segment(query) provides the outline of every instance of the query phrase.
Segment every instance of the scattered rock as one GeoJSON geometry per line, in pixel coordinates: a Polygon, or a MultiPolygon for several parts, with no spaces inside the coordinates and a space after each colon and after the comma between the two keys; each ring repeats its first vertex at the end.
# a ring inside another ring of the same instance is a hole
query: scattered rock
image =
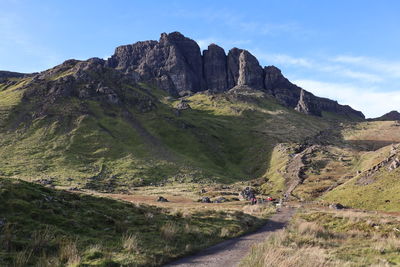
{"type": "Polygon", "coordinates": [[[82,191],[80,188],[76,187],[72,187],[68,189],[71,191],[82,191]]]}
{"type": "Polygon", "coordinates": [[[389,166],[388,170],[391,171],[392,171],[398,168],[399,166],[400,168],[400,162],[399,158],[396,157],[389,166]]]}
{"type": "Polygon", "coordinates": [[[339,203],[333,203],[335,204],[331,204],[330,203],[329,208],[333,209],[337,209],[337,210],[346,208],[341,204],[339,203]]]}
{"type": "Polygon", "coordinates": [[[222,203],[227,201],[227,199],[223,197],[220,197],[216,199],[215,198],[214,203],[222,203]]]}
{"type": "Polygon", "coordinates": [[[157,200],[157,202],[169,202],[167,199],[161,196],[159,196],[157,200]]]}
{"type": "Polygon", "coordinates": [[[38,179],[40,180],[36,180],[35,182],[43,185],[49,185],[53,184],[54,181],[50,179],[38,179]]]}
{"type": "Polygon", "coordinates": [[[178,110],[184,110],[191,109],[191,108],[187,101],[183,100],[181,100],[176,106],[175,108],[178,110]]]}
{"type": "Polygon", "coordinates": [[[212,203],[209,197],[203,197],[201,200],[202,203],[212,203]]]}

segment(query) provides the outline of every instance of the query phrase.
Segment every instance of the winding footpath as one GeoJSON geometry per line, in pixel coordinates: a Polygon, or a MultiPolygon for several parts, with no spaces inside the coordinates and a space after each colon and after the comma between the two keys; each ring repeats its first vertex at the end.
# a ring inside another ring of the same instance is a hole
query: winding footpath
{"type": "Polygon", "coordinates": [[[276,213],[268,220],[266,224],[257,231],[246,235],[228,240],[208,248],[194,255],[183,258],[169,264],[165,267],[190,267],[194,266],[199,267],[229,267],[238,266],[243,258],[250,252],[250,248],[255,244],[263,242],[271,233],[283,228],[284,228],[294,213],[294,208],[283,207],[280,212],[276,213]]]}

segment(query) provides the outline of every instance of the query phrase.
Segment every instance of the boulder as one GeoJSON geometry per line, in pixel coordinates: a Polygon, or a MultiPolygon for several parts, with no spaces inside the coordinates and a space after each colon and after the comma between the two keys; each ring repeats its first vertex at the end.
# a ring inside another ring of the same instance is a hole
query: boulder
{"type": "Polygon", "coordinates": [[[181,100],[176,106],[175,108],[178,110],[182,110],[191,109],[191,108],[187,101],[181,100]]]}
{"type": "Polygon", "coordinates": [[[340,209],[344,209],[345,208],[342,204],[338,203],[334,203],[332,204],[331,205],[330,203],[329,208],[334,209],[338,209],[336,210],[340,209]]]}
{"type": "Polygon", "coordinates": [[[201,202],[204,203],[212,203],[209,197],[202,197],[201,202]]]}
{"type": "Polygon", "coordinates": [[[389,166],[389,171],[392,171],[398,168],[399,166],[400,168],[400,160],[397,158],[395,158],[391,163],[389,166]]]}
{"type": "Polygon", "coordinates": [[[227,201],[227,199],[223,197],[220,197],[216,199],[215,198],[214,203],[222,203],[227,201]]]}
{"type": "Polygon", "coordinates": [[[167,199],[161,196],[159,196],[157,200],[157,202],[169,202],[167,199]]]}

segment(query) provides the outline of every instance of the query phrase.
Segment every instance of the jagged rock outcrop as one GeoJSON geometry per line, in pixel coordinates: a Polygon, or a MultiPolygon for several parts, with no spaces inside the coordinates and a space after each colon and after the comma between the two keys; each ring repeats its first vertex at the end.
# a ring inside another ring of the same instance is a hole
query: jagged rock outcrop
{"type": "Polygon", "coordinates": [[[135,85],[136,80],[130,76],[105,66],[105,61],[98,58],[92,58],[86,61],[68,60],[53,68],[35,75],[24,87],[26,88],[23,95],[23,101],[27,102],[32,100],[40,106],[39,111],[35,115],[40,116],[46,114],[48,109],[58,100],[67,97],[76,97],[81,99],[94,100],[113,105],[118,105],[126,103],[134,107],[140,112],[146,112],[154,109],[156,100],[149,96],[130,90],[128,94],[126,85],[131,86],[135,85]]]}
{"type": "MultiPolygon", "coordinates": [[[[336,101],[318,97],[290,82],[277,67],[271,66],[262,68],[256,58],[249,51],[237,48],[230,49],[226,56],[224,49],[212,43],[201,55],[199,46],[195,41],[184,36],[179,31],[167,34],[163,33],[158,41],[145,41],[117,47],[114,54],[106,61],[96,58],[85,61],[69,60],[51,69],[33,76],[32,83],[41,84],[31,88],[38,88],[34,94],[50,95],[49,99],[59,96],[77,96],[81,98],[88,98],[105,100],[112,104],[119,104],[121,100],[121,89],[126,84],[130,85],[142,82],[156,86],[174,96],[184,96],[207,90],[211,93],[222,93],[234,88],[249,88],[261,91],[274,98],[282,105],[306,114],[321,116],[325,112],[335,113],[351,119],[364,119],[364,115],[348,106],[339,105],[336,101]]],[[[18,76],[21,74],[0,72],[0,77],[18,76]]],[[[28,90],[25,94],[26,98],[32,92],[28,90]]],[[[5,82],[13,82],[9,80],[5,82]]]]}
{"type": "Polygon", "coordinates": [[[203,51],[203,67],[205,83],[207,89],[213,92],[223,92],[228,89],[227,68],[227,59],[224,49],[214,44],[209,44],[208,49],[203,51]]]}
{"type": "Polygon", "coordinates": [[[274,66],[269,66],[264,68],[264,77],[265,75],[264,82],[265,90],[270,94],[276,98],[280,103],[288,107],[295,108],[300,100],[300,96],[301,88],[300,88],[293,84],[286,78],[285,78],[281,72],[281,70],[274,66]]]}
{"type": "Polygon", "coordinates": [[[117,48],[114,55],[106,61],[106,66],[117,69],[131,76],[137,81],[153,82],[160,88],[167,91],[172,95],[181,96],[207,90],[211,92],[225,92],[237,86],[244,86],[263,91],[270,95],[283,105],[304,113],[319,116],[324,112],[333,112],[354,119],[364,119],[364,115],[360,112],[356,111],[349,107],[340,105],[335,101],[317,97],[292,83],[284,77],[279,69],[273,66],[262,68],[256,58],[246,50],[235,48],[231,49],[226,56],[224,49],[212,43],[201,55],[199,47],[196,42],[177,32],[168,34],[163,33],[158,41],[151,41],[139,42],[131,45],[121,46],[117,48]]]}
{"type": "Polygon", "coordinates": [[[227,59],[227,70],[228,84],[228,88],[232,88],[238,84],[239,72],[239,59],[240,55],[243,50],[237,48],[233,48],[228,52],[227,59]]]}
{"type": "Polygon", "coordinates": [[[264,68],[264,76],[265,74],[264,82],[265,90],[275,98],[283,105],[297,110],[297,111],[312,115],[321,116],[323,112],[330,112],[352,119],[363,119],[365,118],[362,112],[354,110],[350,106],[338,104],[336,101],[325,98],[318,97],[292,83],[282,75],[281,71],[276,66],[269,66],[264,68]]]}
{"type": "Polygon", "coordinates": [[[246,50],[242,50],[239,57],[239,75],[237,85],[246,85],[255,89],[264,89],[263,80],[263,70],[258,61],[255,57],[246,50]]]}
{"type": "Polygon", "coordinates": [[[295,106],[295,110],[306,114],[312,114],[312,113],[310,109],[310,100],[306,95],[305,97],[305,92],[302,88],[300,95],[300,98],[298,103],[296,107],[295,106]]]}
{"type": "Polygon", "coordinates": [[[228,90],[238,85],[241,86],[246,85],[255,89],[264,89],[263,80],[263,71],[256,58],[252,55],[246,50],[238,49],[239,48],[234,48],[229,51],[227,58],[227,60],[228,90]]]}
{"type": "Polygon", "coordinates": [[[115,68],[133,76],[138,80],[153,81],[161,88],[175,95],[183,95],[187,92],[197,92],[204,89],[203,70],[202,58],[199,47],[196,42],[188,38],[177,32],[174,32],[169,34],[163,33],[160,38],[159,42],[153,41],[139,42],[131,45],[121,46],[116,49],[115,53],[107,62],[107,66],[115,68]]]}

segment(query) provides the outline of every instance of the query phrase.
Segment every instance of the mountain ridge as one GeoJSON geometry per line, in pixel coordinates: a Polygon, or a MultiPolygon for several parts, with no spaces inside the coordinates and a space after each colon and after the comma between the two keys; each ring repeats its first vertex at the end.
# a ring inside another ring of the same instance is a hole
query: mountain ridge
{"type": "Polygon", "coordinates": [[[142,81],[150,82],[171,94],[177,96],[182,96],[202,91],[224,92],[236,86],[245,85],[266,92],[275,98],[283,105],[304,113],[319,116],[324,112],[331,112],[362,120],[366,118],[361,112],[354,110],[348,106],[341,105],[331,99],[316,97],[311,93],[293,84],[285,78],[279,69],[274,66],[261,67],[256,57],[245,49],[233,48],[226,54],[224,49],[215,44],[211,44],[201,53],[200,48],[196,42],[178,32],[162,33],[159,41],[141,41],[133,44],[120,46],[115,49],[115,53],[105,61],[105,66],[117,69],[133,77],[137,82],[142,81]]]}

